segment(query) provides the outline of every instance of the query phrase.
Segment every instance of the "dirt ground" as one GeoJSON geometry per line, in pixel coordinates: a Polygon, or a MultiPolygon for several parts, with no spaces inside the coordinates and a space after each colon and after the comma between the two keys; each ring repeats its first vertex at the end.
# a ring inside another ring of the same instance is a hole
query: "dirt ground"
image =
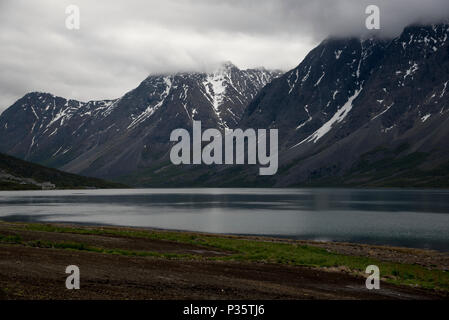
{"type": "MultiPolygon", "coordinates": [[[[70,250],[37,248],[14,244],[0,244],[0,299],[233,299],[417,299],[448,299],[447,294],[415,288],[391,285],[382,282],[380,290],[366,290],[365,279],[342,272],[331,272],[312,268],[272,264],[238,262],[177,260],[148,257],[136,257],[70,250]],[[69,265],[76,265],[80,268],[81,278],[81,290],[67,290],[65,286],[66,275],[65,268],[69,265]]],[[[158,240],[151,240],[109,236],[66,234],[21,230],[19,234],[23,240],[72,241],[109,248],[186,253],[208,256],[225,255],[229,254],[204,247],[158,240]]],[[[439,267],[447,268],[447,256],[433,251],[416,250],[413,255],[403,249],[390,248],[391,253],[384,253],[385,259],[414,261],[424,264],[438,261],[439,267]]],[[[358,246],[346,248],[344,244],[332,244],[312,243],[319,246],[328,246],[328,250],[343,252],[354,252],[380,257],[381,247],[358,246]]],[[[0,224],[0,234],[5,235],[18,233],[8,224],[0,224]]]]}

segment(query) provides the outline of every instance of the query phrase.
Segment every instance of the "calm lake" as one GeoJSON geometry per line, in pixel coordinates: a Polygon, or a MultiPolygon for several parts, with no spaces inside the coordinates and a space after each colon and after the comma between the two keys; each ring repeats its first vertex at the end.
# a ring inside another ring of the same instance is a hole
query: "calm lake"
{"type": "Polygon", "coordinates": [[[318,189],[128,189],[124,190],[0,191],[0,220],[9,221],[44,222],[63,222],[87,224],[100,224],[158,228],[232,234],[261,235],[325,241],[338,241],[393,245],[449,251],[449,190],[384,190],[318,189]]]}

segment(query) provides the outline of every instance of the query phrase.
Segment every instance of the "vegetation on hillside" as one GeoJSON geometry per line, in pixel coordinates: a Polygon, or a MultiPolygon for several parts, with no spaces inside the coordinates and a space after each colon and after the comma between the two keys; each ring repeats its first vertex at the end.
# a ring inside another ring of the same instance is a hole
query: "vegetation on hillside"
{"type": "MultiPolygon", "coordinates": [[[[40,183],[47,182],[54,184],[57,189],[108,188],[126,188],[127,186],[123,184],[105,181],[100,179],[81,176],[46,167],[18,159],[4,154],[0,154],[0,172],[4,172],[13,176],[27,179],[28,178],[40,183]]],[[[25,180],[22,182],[11,181],[6,179],[0,179],[0,190],[27,190],[42,189],[42,188],[25,180]]]]}

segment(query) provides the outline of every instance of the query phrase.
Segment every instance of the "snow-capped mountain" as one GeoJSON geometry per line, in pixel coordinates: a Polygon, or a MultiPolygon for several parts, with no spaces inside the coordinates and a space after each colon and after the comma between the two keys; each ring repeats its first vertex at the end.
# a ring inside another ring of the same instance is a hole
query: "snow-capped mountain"
{"type": "Polygon", "coordinates": [[[115,177],[150,165],[168,153],[170,132],[176,128],[190,128],[193,120],[201,120],[204,127],[231,128],[237,124],[249,102],[255,97],[259,90],[281,73],[262,69],[241,70],[228,61],[222,65],[214,73],[184,73],[149,76],[135,89],[116,100],[81,102],[73,100],[69,100],[46,93],[33,92],[26,95],[5,111],[0,117],[0,150],[23,159],[86,175],[115,177]]]}
{"type": "Polygon", "coordinates": [[[31,93],[19,100],[0,116],[0,151],[25,159],[60,168],[71,172],[100,177],[115,178],[129,184],[143,186],[287,186],[321,185],[358,186],[449,186],[449,24],[429,26],[410,26],[394,39],[327,39],[309,53],[299,66],[282,75],[264,70],[240,70],[228,62],[212,74],[194,73],[150,76],[135,89],[118,100],[82,103],[39,93],[31,93]],[[261,177],[257,174],[258,166],[172,166],[168,158],[168,138],[174,128],[191,128],[193,118],[202,121],[203,128],[277,128],[279,132],[279,169],[277,175],[261,177]]]}
{"type": "MultiPolygon", "coordinates": [[[[441,24],[430,26],[412,26],[405,29],[401,35],[393,39],[327,39],[309,53],[299,66],[267,84],[246,108],[238,127],[243,128],[275,128],[279,130],[279,169],[276,175],[269,177],[259,177],[257,166],[205,167],[185,168],[181,173],[166,169],[151,172],[152,181],[167,186],[179,185],[181,175],[183,186],[309,186],[352,186],[449,187],[449,25],[441,24]]],[[[136,178],[143,185],[153,185],[142,179],[136,178]]]]}
{"type": "Polygon", "coordinates": [[[449,161],[449,38],[449,24],[441,24],[430,26],[413,26],[406,28],[400,36],[390,40],[368,39],[328,39],[312,51],[299,66],[265,87],[258,96],[247,108],[240,125],[248,127],[259,126],[278,128],[283,149],[280,153],[281,172],[272,183],[279,186],[316,184],[413,186],[418,185],[441,185],[442,178],[435,179],[436,173],[448,175],[449,161]]]}

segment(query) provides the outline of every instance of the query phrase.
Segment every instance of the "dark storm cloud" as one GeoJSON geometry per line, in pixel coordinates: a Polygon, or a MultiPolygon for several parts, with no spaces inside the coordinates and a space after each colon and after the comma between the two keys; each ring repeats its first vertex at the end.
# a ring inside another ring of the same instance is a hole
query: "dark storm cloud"
{"type": "Polygon", "coordinates": [[[0,0],[0,111],[29,91],[45,91],[71,98],[85,100],[117,97],[135,86],[150,73],[195,70],[210,70],[221,61],[230,60],[241,67],[264,66],[270,68],[288,69],[294,67],[312,47],[327,36],[354,36],[366,33],[365,22],[365,7],[371,3],[381,7],[381,36],[397,35],[407,24],[435,22],[447,17],[449,13],[449,0],[316,0],[312,1],[290,0],[136,0],[102,1],[76,0],[0,0]],[[77,4],[81,10],[81,30],[71,31],[65,28],[65,7],[70,4],[77,4]]]}

